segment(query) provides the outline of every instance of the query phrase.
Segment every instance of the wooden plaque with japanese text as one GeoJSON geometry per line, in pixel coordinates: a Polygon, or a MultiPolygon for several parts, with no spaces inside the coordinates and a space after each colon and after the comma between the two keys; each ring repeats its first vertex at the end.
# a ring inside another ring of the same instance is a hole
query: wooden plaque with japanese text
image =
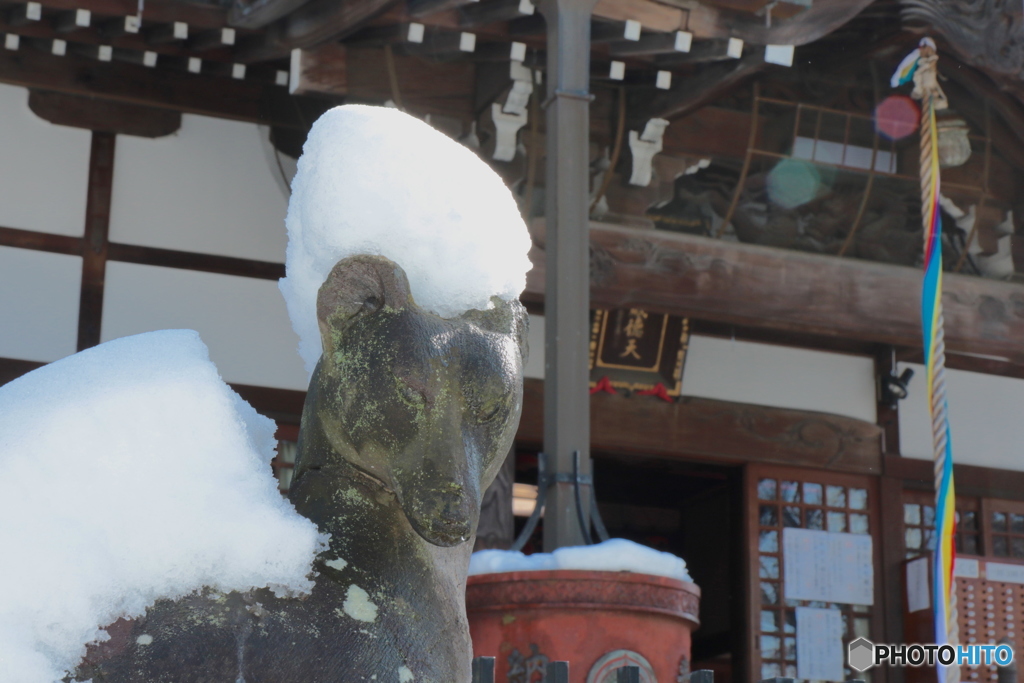
{"type": "Polygon", "coordinates": [[[633,391],[653,389],[660,382],[670,396],[678,396],[681,391],[681,383],[689,336],[689,324],[686,318],[648,312],[637,308],[632,309],[598,310],[592,312],[590,352],[591,386],[595,386],[602,378],[607,378],[612,387],[633,391]]]}

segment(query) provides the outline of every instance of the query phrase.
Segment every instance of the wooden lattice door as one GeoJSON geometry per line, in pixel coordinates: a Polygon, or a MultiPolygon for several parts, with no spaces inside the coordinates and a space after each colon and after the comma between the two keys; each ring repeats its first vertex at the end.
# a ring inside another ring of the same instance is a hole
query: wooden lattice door
{"type": "MultiPolygon", "coordinates": [[[[745,493],[745,529],[748,558],[747,649],[749,680],[754,681],[778,676],[797,678],[797,608],[808,607],[835,610],[841,614],[843,652],[848,642],[862,636],[880,642],[882,629],[882,606],[878,482],[875,477],[766,465],[749,465],[746,470],[745,493]],[[874,574],[870,605],[791,599],[786,598],[784,536],[787,528],[867,536],[871,538],[871,569],[874,574]]],[[[846,667],[844,658],[844,680],[855,676],[871,683],[881,683],[885,674],[877,670],[857,674],[846,667]]]]}

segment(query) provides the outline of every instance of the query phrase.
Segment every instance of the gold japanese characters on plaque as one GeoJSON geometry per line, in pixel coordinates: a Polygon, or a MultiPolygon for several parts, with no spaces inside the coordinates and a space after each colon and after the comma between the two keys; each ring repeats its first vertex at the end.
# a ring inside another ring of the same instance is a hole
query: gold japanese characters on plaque
{"type": "Polygon", "coordinates": [[[595,388],[604,377],[613,388],[633,391],[653,389],[661,383],[669,396],[680,395],[682,374],[689,338],[689,327],[687,318],[654,313],[637,308],[611,310],[596,310],[591,313],[590,366],[590,385],[595,388]]]}

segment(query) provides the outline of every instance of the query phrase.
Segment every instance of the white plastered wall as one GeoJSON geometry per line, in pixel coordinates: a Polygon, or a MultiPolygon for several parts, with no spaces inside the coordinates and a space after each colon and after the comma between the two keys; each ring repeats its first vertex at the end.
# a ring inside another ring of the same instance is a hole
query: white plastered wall
{"type": "Polygon", "coordinates": [[[76,349],[82,261],[81,257],[4,247],[0,247],[0,345],[0,357],[43,362],[51,362],[73,353],[76,349]]]}
{"type": "Polygon", "coordinates": [[[283,263],[287,241],[284,227],[287,199],[278,171],[265,151],[266,130],[252,124],[184,114],[181,129],[173,135],[155,139],[121,136],[117,139],[109,238],[115,242],[283,263]]]}
{"type": "Polygon", "coordinates": [[[54,125],[37,117],[28,107],[28,89],[0,84],[0,223],[3,227],[80,237],[84,231],[91,134],[84,130],[54,125]]]}
{"type": "MultiPolygon", "coordinates": [[[[953,459],[955,463],[1024,471],[1024,380],[956,370],[946,370],[946,380],[953,459]]],[[[909,385],[909,396],[899,404],[899,420],[901,452],[904,457],[932,460],[932,442],[926,383],[923,365],[900,364],[900,373],[907,366],[916,372],[909,385]]]]}
{"type": "MultiPolygon", "coordinates": [[[[283,263],[287,239],[284,224],[288,193],[266,139],[267,131],[250,124],[186,115],[179,133],[155,140],[121,135],[117,137],[110,233],[111,241],[283,263]]],[[[186,327],[199,331],[226,381],[273,387],[305,390],[307,382],[281,295],[274,281],[108,262],[102,340],[158,329],[186,327]]],[[[91,138],[89,131],[49,124],[35,116],[27,106],[28,91],[0,84],[0,148],[9,162],[0,166],[0,226],[81,237],[84,228],[91,138]]],[[[0,357],[49,362],[75,352],[81,275],[80,257],[0,247],[0,357]]],[[[286,175],[295,164],[283,158],[286,175]]]]}
{"type": "Polygon", "coordinates": [[[196,330],[209,348],[211,357],[226,382],[302,390],[307,387],[307,376],[296,350],[297,338],[290,325],[283,299],[277,289],[276,282],[185,270],[114,262],[107,265],[102,341],[153,330],[186,328],[196,330]]]}

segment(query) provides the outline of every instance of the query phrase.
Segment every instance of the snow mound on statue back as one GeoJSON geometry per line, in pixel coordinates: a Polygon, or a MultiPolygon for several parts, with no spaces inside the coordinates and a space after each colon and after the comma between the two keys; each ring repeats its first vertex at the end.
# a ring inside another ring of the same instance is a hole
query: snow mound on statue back
{"type": "Polygon", "coordinates": [[[449,319],[470,309],[490,309],[493,295],[507,301],[518,297],[525,286],[530,238],[516,202],[499,176],[473,152],[420,120],[394,109],[348,104],[328,111],[316,121],[306,140],[293,183],[286,223],[289,237],[286,262],[287,276],[279,282],[294,328],[300,339],[299,352],[311,373],[322,351],[315,311],[317,292],[332,268],[340,259],[357,254],[383,255],[405,269],[415,301],[426,310],[449,319]]]}
{"type": "Polygon", "coordinates": [[[78,665],[88,642],[108,638],[100,629],[121,617],[140,616],[157,598],[177,598],[206,586],[223,591],[268,587],[281,591],[308,592],[312,560],[324,543],[314,524],[300,516],[279,494],[269,466],[275,447],[273,422],[257,413],[222,381],[197,333],[186,329],[144,334],[112,341],[40,368],[0,388],[0,570],[0,679],[7,683],[53,683],[78,665]]]}
{"type": "Polygon", "coordinates": [[[581,570],[618,572],[625,571],[672,578],[692,582],[684,560],[672,554],[655,550],[625,539],[610,539],[604,542],[589,546],[579,546],[560,548],[551,553],[536,553],[529,556],[517,551],[485,550],[472,553],[468,575],[528,571],[581,570]]]}

